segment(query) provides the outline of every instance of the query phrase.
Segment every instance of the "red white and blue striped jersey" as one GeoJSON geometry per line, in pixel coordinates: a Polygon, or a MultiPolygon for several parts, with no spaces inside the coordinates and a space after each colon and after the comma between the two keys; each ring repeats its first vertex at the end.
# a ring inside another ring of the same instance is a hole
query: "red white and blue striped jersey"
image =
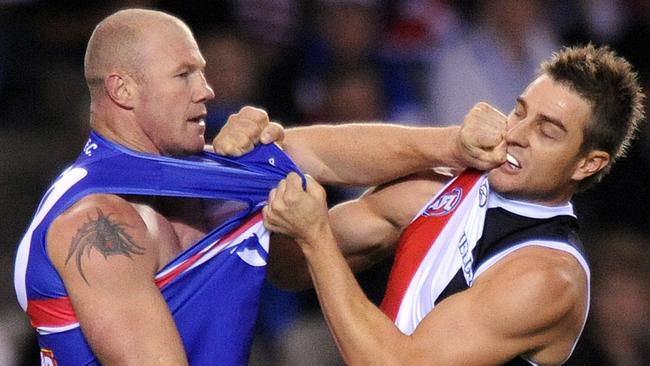
{"type": "Polygon", "coordinates": [[[258,308],[260,289],[265,276],[269,234],[263,225],[260,211],[270,190],[291,171],[299,170],[280,149],[273,145],[260,145],[250,153],[239,158],[225,158],[208,152],[185,158],[174,158],[137,153],[111,142],[93,131],[86,145],[76,162],[59,176],[44,196],[18,248],[14,277],[16,292],[20,304],[29,316],[32,326],[37,330],[42,360],[60,365],[99,365],[80,328],[62,280],[48,257],[46,243],[47,231],[54,219],[81,198],[94,193],[126,194],[194,198],[235,201],[245,208],[208,233],[205,237],[182,252],[156,274],[155,281],[168,305],[180,334],[190,365],[247,365],[258,308]]]}

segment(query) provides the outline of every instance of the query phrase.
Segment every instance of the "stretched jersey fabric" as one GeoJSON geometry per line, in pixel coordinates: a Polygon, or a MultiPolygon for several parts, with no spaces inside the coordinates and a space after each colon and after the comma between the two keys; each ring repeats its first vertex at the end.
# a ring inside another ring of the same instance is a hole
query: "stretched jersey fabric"
{"type": "Polygon", "coordinates": [[[290,172],[299,170],[280,149],[273,145],[262,145],[243,157],[230,159],[208,152],[181,159],[138,153],[114,144],[93,131],[84,149],[74,164],[60,175],[44,196],[29,227],[18,248],[14,278],[18,299],[37,332],[43,364],[74,365],[98,365],[98,361],[84,338],[62,280],[47,256],[46,238],[48,229],[55,218],[84,196],[95,193],[128,194],[196,198],[235,201],[245,207],[180,254],[157,273],[155,280],[170,309],[182,339],[190,365],[243,365],[247,364],[258,307],[259,293],[265,274],[269,235],[263,226],[260,212],[271,189],[290,172]]]}
{"type": "MultiPolygon", "coordinates": [[[[507,199],[490,190],[487,174],[469,169],[454,179],[429,201],[404,232],[398,245],[394,264],[389,277],[386,293],[381,305],[382,311],[389,316],[403,333],[411,335],[420,322],[441,301],[453,294],[469,288],[477,277],[500,260],[517,249],[535,245],[565,251],[574,256],[585,270],[589,282],[590,271],[581,245],[577,237],[577,221],[570,203],[559,207],[549,207],[507,199]]],[[[535,365],[519,356],[506,365],[535,365]]]]}

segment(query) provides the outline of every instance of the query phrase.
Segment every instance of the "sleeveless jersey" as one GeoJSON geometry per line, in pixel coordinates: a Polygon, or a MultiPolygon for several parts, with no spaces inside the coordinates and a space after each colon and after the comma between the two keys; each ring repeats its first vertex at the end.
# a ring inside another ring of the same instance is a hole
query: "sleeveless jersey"
{"type": "Polygon", "coordinates": [[[182,252],[156,274],[155,281],[168,305],[181,337],[190,365],[247,365],[258,308],[259,293],[265,274],[269,234],[263,226],[260,212],[271,189],[290,172],[299,170],[276,145],[260,145],[250,153],[239,158],[226,158],[208,152],[185,158],[174,158],[138,153],[111,142],[93,131],[84,149],[74,164],[60,175],[44,196],[27,231],[18,248],[14,278],[19,303],[29,316],[32,326],[37,330],[42,362],[46,365],[95,365],[99,363],[83,335],[61,278],[48,257],[46,243],[47,230],[55,218],[84,196],[95,193],[128,194],[196,198],[235,201],[245,208],[208,233],[205,237],[182,252]]]}
{"type": "MultiPolygon", "coordinates": [[[[420,212],[403,233],[399,242],[381,308],[404,334],[412,334],[419,323],[438,303],[453,294],[471,287],[475,278],[507,255],[518,249],[535,245],[565,251],[573,255],[585,270],[589,282],[590,273],[584,252],[577,236],[577,221],[570,203],[556,208],[507,199],[490,190],[487,174],[476,171],[468,170],[447,184],[420,212]]],[[[506,365],[535,365],[519,356],[506,365]]]]}

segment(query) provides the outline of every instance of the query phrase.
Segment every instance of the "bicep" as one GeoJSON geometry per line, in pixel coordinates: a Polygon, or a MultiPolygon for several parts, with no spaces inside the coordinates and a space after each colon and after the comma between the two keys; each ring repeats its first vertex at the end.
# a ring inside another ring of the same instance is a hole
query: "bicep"
{"type": "Polygon", "coordinates": [[[120,202],[118,197],[100,200],[83,202],[57,218],[48,233],[48,253],[64,283],[77,318],[84,334],[95,353],[103,363],[185,363],[185,357],[177,330],[166,303],[154,281],[154,276],[157,266],[157,249],[144,223],[127,202],[120,202]]]}
{"type": "MultiPolygon", "coordinates": [[[[119,291],[109,288],[90,289],[78,284],[67,286],[72,305],[86,339],[102,363],[109,364],[131,363],[136,364],[183,364],[186,358],[175,323],[159,290],[152,281],[144,281],[128,276],[115,276],[114,281],[122,284],[119,291]],[[158,359],[160,363],[154,363],[158,359]]],[[[116,265],[113,269],[116,273],[122,266],[116,265]]]]}
{"type": "Polygon", "coordinates": [[[442,185],[441,177],[431,172],[422,172],[373,188],[358,199],[338,205],[330,210],[330,222],[335,236],[343,253],[353,269],[358,270],[365,268],[377,262],[393,252],[404,228],[408,225],[423,206],[435,193],[442,185]]]}

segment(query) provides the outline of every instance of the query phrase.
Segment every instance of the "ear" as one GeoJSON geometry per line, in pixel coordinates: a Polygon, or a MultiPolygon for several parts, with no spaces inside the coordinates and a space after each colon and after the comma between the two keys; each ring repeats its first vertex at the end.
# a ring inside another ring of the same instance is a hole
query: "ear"
{"type": "Polygon", "coordinates": [[[104,81],[104,86],[107,94],[112,101],[124,108],[133,110],[135,98],[135,81],[127,75],[125,74],[115,72],[109,74],[104,81]]]}
{"type": "Polygon", "coordinates": [[[580,160],[577,168],[573,174],[572,179],[579,181],[584,179],[597,173],[603,169],[609,164],[610,158],[609,153],[599,150],[592,150],[584,157],[580,160]]]}

